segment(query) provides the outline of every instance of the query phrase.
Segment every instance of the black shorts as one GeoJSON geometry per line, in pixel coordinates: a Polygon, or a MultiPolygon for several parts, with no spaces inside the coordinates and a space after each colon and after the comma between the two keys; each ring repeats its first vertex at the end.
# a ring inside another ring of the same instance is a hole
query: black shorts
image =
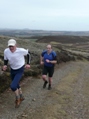
{"type": "Polygon", "coordinates": [[[47,73],[49,77],[52,77],[54,72],[54,67],[55,66],[51,67],[44,66],[43,70],[42,75],[47,75],[47,73]]]}

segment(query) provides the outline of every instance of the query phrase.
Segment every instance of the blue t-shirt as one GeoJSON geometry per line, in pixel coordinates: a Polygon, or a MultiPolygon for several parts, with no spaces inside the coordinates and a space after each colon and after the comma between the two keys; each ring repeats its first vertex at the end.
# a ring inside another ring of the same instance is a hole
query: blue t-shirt
{"type": "Polygon", "coordinates": [[[56,52],[52,51],[49,55],[46,50],[42,52],[42,56],[44,59],[44,65],[50,67],[54,66],[55,65],[51,63],[47,63],[46,60],[46,59],[51,60],[49,61],[55,60],[56,56],[56,52]]]}

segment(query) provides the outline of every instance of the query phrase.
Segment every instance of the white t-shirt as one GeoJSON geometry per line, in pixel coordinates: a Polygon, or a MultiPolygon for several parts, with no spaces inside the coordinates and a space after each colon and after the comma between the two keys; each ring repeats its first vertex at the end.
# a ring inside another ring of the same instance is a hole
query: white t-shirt
{"type": "Polygon", "coordinates": [[[25,59],[24,56],[28,54],[28,50],[27,50],[23,48],[16,48],[16,51],[12,53],[9,48],[6,48],[4,51],[4,60],[8,60],[11,68],[14,69],[18,69],[22,67],[25,63],[25,59]]]}

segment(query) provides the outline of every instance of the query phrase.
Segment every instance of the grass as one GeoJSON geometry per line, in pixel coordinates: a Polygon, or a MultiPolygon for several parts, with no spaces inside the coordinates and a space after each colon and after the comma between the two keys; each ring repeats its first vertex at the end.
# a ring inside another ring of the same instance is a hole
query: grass
{"type": "MultiPolygon", "coordinates": [[[[2,67],[3,63],[3,53],[5,48],[7,48],[7,43],[10,38],[12,38],[16,40],[17,42],[17,47],[22,47],[26,49],[30,49],[29,50],[32,54],[32,58],[31,65],[35,65],[39,64],[39,62],[40,58],[39,60],[42,50],[43,52],[44,48],[45,50],[48,43],[44,43],[44,42],[42,43],[38,42],[34,42],[38,39],[34,38],[26,37],[12,37],[4,36],[0,36],[0,43],[1,41],[0,46],[0,63],[2,67]]],[[[64,54],[62,53],[64,55],[59,56],[58,54],[59,59],[61,59],[61,60],[65,59],[69,59],[68,58],[67,56],[69,55],[67,55],[65,56],[66,53],[70,52],[74,55],[73,56],[76,54],[79,55],[81,53],[81,55],[87,56],[86,52],[82,53],[84,52],[81,52],[82,51],[86,49],[81,50],[81,51],[77,51],[77,48],[75,53],[74,51],[70,48],[72,47],[70,43],[69,42],[69,46],[67,42],[67,46],[62,44],[60,44],[60,39],[59,42],[56,42],[54,38],[54,42],[52,38],[51,43],[54,47],[53,46],[53,50],[60,52],[61,50],[61,48],[65,48],[65,52],[64,54]],[[74,54],[72,53],[74,52],[74,54]],[[60,58],[62,57],[62,59],[60,58]],[[68,49],[68,52],[67,51],[68,49]]],[[[31,72],[33,75],[37,75],[37,72],[33,71],[35,70],[35,68],[33,69],[32,67],[33,72],[31,72]]],[[[29,75],[29,72],[26,72],[26,75],[29,75]]],[[[80,55],[79,57],[81,57],[80,55]]],[[[68,61],[70,60],[66,60],[68,61]]]]}
{"type": "Polygon", "coordinates": [[[69,107],[73,101],[73,94],[72,96],[73,88],[74,84],[76,83],[75,80],[78,75],[81,71],[79,68],[78,70],[74,71],[75,70],[71,71],[70,72],[70,73],[65,76],[57,85],[58,86],[54,87],[56,88],[47,93],[47,95],[44,100],[45,100],[42,104],[42,105],[37,107],[37,109],[32,112],[29,112],[27,109],[26,113],[28,116],[28,117],[32,118],[36,117],[36,119],[39,119],[39,117],[43,119],[70,119],[70,114],[69,116],[68,109],[69,107]]]}
{"type": "Polygon", "coordinates": [[[51,45],[56,45],[61,44],[61,43],[53,41],[49,43],[53,44],[51,45]]]}
{"type": "MultiPolygon", "coordinates": [[[[69,115],[67,110],[68,110],[69,107],[73,101],[73,92],[72,94],[74,87],[74,86],[77,81],[76,79],[81,71],[81,69],[79,69],[76,71],[71,71],[71,70],[70,68],[70,73],[65,76],[61,81],[60,79],[60,82],[53,91],[51,91],[46,98],[44,103],[46,103],[46,101],[52,99],[53,105],[49,104],[47,105],[45,104],[39,107],[38,108],[36,113],[34,109],[34,111],[32,115],[32,116],[36,115],[35,116],[39,117],[39,115],[43,117],[40,118],[43,118],[46,114],[46,119],[70,119],[69,115]],[[44,112],[41,110],[45,110],[44,112]],[[51,114],[53,115],[50,115],[51,114]]],[[[45,43],[36,43],[35,41],[36,39],[32,40],[34,39],[29,39],[25,38],[27,39],[16,38],[19,47],[23,47],[30,50],[30,51],[35,54],[33,55],[37,55],[39,56],[43,49],[45,49],[47,44],[45,43]]],[[[4,48],[7,47],[7,42],[9,38],[10,37],[1,37],[0,40],[1,40],[0,49],[1,53],[3,53],[4,48]]],[[[87,85],[85,85],[84,94],[89,97],[89,82],[88,80],[84,80],[87,81],[87,85]]],[[[25,76],[28,76],[33,74],[33,75],[37,76],[36,71],[35,73],[33,69],[31,71],[30,69],[29,72],[25,72],[25,76]]],[[[71,44],[67,44],[67,49],[71,49],[72,50],[68,50],[73,53],[73,51],[71,48],[72,48],[71,44]]],[[[60,44],[54,41],[52,41],[51,44],[56,45],[60,44]]],[[[35,57],[35,58],[37,61],[39,57],[35,57]]],[[[81,53],[79,52],[74,52],[75,53],[81,53]]],[[[66,50],[66,46],[65,44],[65,48],[66,50]]],[[[37,70],[36,67],[34,69],[37,70]]],[[[84,53],[85,55],[87,54],[85,53],[84,53]]],[[[29,114],[31,113],[29,112],[28,112],[29,114]]],[[[75,49],[77,50],[76,47],[75,49]]],[[[63,46],[64,48],[64,45],[63,46]]],[[[79,51],[79,48],[78,49],[79,51]]]]}

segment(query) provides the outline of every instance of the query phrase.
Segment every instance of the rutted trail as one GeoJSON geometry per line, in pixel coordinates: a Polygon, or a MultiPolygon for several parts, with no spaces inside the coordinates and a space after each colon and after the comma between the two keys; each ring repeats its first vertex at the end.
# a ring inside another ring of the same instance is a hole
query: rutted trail
{"type": "Polygon", "coordinates": [[[52,90],[42,89],[43,82],[42,79],[31,78],[31,77],[27,79],[21,83],[22,85],[23,92],[25,96],[25,99],[17,110],[14,107],[14,94],[10,91],[12,90],[8,90],[3,93],[0,98],[0,119],[89,119],[88,112],[89,114],[89,103],[88,101],[89,97],[89,93],[87,92],[89,89],[89,67],[89,63],[87,62],[83,62],[80,61],[76,62],[70,62],[63,64],[59,65],[57,69],[55,69],[54,78],[53,76],[52,90]]]}

